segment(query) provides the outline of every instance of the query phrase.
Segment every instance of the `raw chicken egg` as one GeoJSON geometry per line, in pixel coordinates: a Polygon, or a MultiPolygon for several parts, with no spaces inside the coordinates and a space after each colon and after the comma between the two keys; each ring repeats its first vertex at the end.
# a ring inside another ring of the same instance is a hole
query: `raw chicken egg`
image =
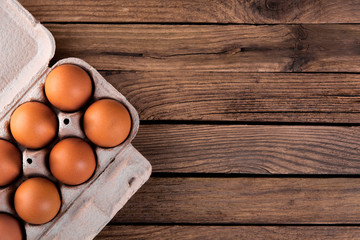
{"type": "Polygon", "coordinates": [[[18,188],[15,193],[14,201],[15,209],[20,218],[29,223],[34,224],[43,224],[48,222],[56,216],[60,209],[61,205],[61,201],[59,192],[55,184],[48,180],[44,178],[40,177],[34,177],[36,178],[31,178],[22,183],[18,188]]]}
{"type": "Polygon", "coordinates": [[[95,155],[93,150],[89,144],[83,140],[79,138],[68,138],[61,141],[54,146],[50,153],[49,160],[49,164],[51,172],[55,178],[64,183],[70,185],[78,185],[88,180],[93,174],[95,170],[96,166],[96,162],[95,155]]]}
{"type": "Polygon", "coordinates": [[[20,224],[17,220],[17,219],[10,215],[5,213],[0,213],[0,239],[3,240],[22,240],[23,238],[23,230],[20,224]]]}
{"type": "Polygon", "coordinates": [[[22,165],[22,157],[20,152],[14,145],[9,142],[5,140],[0,139],[0,186],[4,186],[9,184],[15,180],[19,175],[21,171],[22,165]]]}
{"type": "Polygon", "coordinates": [[[56,136],[58,125],[57,118],[55,114],[49,107],[42,103],[38,102],[28,102],[23,104],[16,109],[12,115],[10,121],[10,129],[13,136],[17,142],[24,146],[28,148],[36,149],[41,148],[48,144],[56,136]]]}
{"type": "Polygon", "coordinates": [[[118,145],[125,141],[129,134],[131,129],[131,118],[129,113],[125,106],[119,102],[115,100],[111,99],[103,99],[97,101],[90,106],[86,111],[84,115],[83,121],[83,125],[86,136],[94,143],[99,146],[104,147],[113,147],[118,145]]]}
{"type": "Polygon", "coordinates": [[[80,67],[73,65],[69,64],[65,64],[56,67],[49,73],[46,79],[45,84],[45,93],[47,98],[51,104],[62,111],[71,112],[75,111],[79,109],[84,105],[85,105],[90,98],[92,93],[92,82],[87,72],[80,67]]]}

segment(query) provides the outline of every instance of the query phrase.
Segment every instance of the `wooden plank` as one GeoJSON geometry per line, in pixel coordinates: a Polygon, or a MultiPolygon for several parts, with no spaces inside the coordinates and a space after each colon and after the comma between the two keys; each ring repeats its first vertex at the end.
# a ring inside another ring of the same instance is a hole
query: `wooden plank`
{"type": "Polygon", "coordinates": [[[134,146],[151,162],[154,172],[199,173],[239,173],[262,174],[360,174],[360,163],[359,159],[360,153],[359,145],[360,139],[360,127],[302,126],[272,126],[250,125],[177,125],[166,124],[156,125],[141,125],[140,130],[133,142],[134,146]]]}
{"type": "Polygon", "coordinates": [[[46,24],[55,37],[57,45],[56,59],[72,56],[82,58],[99,70],[159,71],[181,71],[188,72],[200,71],[223,72],[360,72],[360,25],[261,25],[257,26],[245,25],[134,25],[71,24],[46,24]]]}
{"type": "Polygon", "coordinates": [[[222,178],[174,178],[152,178],[134,195],[120,212],[113,218],[112,223],[177,223],[208,224],[358,224],[360,216],[360,178],[222,178]]]}
{"type": "Polygon", "coordinates": [[[344,226],[182,226],[174,225],[160,226],[152,225],[148,226],[144,225],[111,225],[104,228],[104,229],[94,240],[102,240],[121,239],[125,240],[146,239],[156,239],[160,240],[169,239],[221,239],[225,240],[242,239],[267,240],[292,240],[315,239],[328,239],[351,240],[360,238],[360,227],[344,226]]]}
{"type": "Polygon", "coordinates": [[[310,122],[343,123],[360,123],[360,75],[354,74],[311,74],[245,73],[183,72],[179,71],[163,72],[145,72],[101,71],[102,75],[130,101],[139,112],[141,120],[198,120],[275,122],[310,122]]]}
{"type": "Polygon", "coordinates": [[[149,0],[145,1],[137,0],[104,0],[100,1],[84,0],[80,1],[66,0],[59,1],[55,0],[19,0],[35,17],[41,21],[60,22],[168,22],[184,22],[188,23],[192,22],[203,23],[255,23],[259,24],[264,23],[360,23],[360,3],[356,0],[331,0],[309,1],[252,0],[244,1],[230,0],[224,1],[202,0],[169,0],[165,1],[157,0],[149,0]]]}

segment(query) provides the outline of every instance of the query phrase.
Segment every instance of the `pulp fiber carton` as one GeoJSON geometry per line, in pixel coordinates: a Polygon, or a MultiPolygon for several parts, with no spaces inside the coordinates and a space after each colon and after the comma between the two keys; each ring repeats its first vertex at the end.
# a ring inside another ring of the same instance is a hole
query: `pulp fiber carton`
{"type": "Polygon", "coordinates": [[[43,176],[54,182],[60,190],[62,204],[59,214],[51,221],[42,225],[33,225],[23,222],[26,234],[26,239],[67,239],[93,239],[123,206],[129,199],[148,179],[151,173],[151,164],[130,144],[139,129],[139,119],[138,114],[134,107],[91,66],[83,60],[75,58],[68,58],[59,61],[49,69],[49,62],[55,51],[55,42],[52,34],[15,0],[0,0],[0,7],[0,138],[8,140],[16,145],[22,152],[23,171],[20,177],[13,183],[6,187],[0,188],[0,212],[5,212],[17,216],[13,204],[13,197],[16,189],[24,180],[34,176],[43,176]],[[82,185],[74,186],[68,186],[60,183],[52,176],[47,165],[47,157],[52,147],[60,140],[66,137],[75,136],[86,139],[81,126],[81,119],[84,109],[74,113],[61,112],[50,105],[46,99],[44,92],[44,84],[47,74],[55,67],[65,63],[78,65],[88,72],[94,84],[94,93],[88,105],[99,99],[110,98],[117,100],[125,105],[129,111],[132,119],[132,129],[129,136],[125,142],[113,148],[103,148],[94,146],[97,159],[97,168],[91,179],[82,185]],[[47,147],[39,150],[31,150],[17,144],[12,137],[9,128],[9,121],[12,113],[20,105],[29,101],[40,101],[52,108],[57,115],[59,126],[57,138],[47,147]]]}

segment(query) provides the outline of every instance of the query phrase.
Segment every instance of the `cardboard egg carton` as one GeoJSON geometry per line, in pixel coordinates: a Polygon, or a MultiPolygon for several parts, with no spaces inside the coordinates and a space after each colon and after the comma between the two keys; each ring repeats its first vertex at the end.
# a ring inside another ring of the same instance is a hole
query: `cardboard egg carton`
{"type": "Polygon", "coordinates": [[[18,146],[22,153],[23,168],[22,175],[13,183],[6,187],[0,188],[0,212],[6,212],[17,216],[13,204],[13,198],[16,188],[25,180],[34,176],[43,176],[54,182],[59,188],[62,200],[62,205],[59,213],[52,221],[41,225],[33,225],[25,223],[26,239],[93,239],[123,206],[129,199],[148,179],[151,173],[151,164],[130,144],[139,129],[139,117],[134,107],[91,66],[82,60],[75,58],[69,58],[59,61],[51,68],[47,67],[55,51],[55,40],[49,31],[32,17],[16,0],[1,0],[0,5],[0,49],[1,53],[0,66],[0,138],[8,140],[18,146]],[[81,124],[82,117],[86,107],[77,112],[71,113],[62,112],[54,108],[47,100],[44,93],[44,84],[47,74],[55,67],[65,63],[78,65],[87,71],[94,83],[94,94],[87,106],[99,99],[110,98],[117,100],[125,105],[129,111],[132,119],[132,129],[126,141],[120,145],[113,148],[103,148],[93,145],[97,159],[97,165],[94,175],[86,183],[76,186],[68,186],[60,183],[51,175],[47,162],[48,155],[52,147],[60,140],[66,137],[76,136],[87,140],[83,132],[81,124]],[[12,113],[20,105],[29,101],[37,101],[45,103],[54,110],[58,118],[59,128],[57,138],[48,146],[39,150],[31,150],[17,144],[12,137],[9,128],[9,121],[12,113]]]}

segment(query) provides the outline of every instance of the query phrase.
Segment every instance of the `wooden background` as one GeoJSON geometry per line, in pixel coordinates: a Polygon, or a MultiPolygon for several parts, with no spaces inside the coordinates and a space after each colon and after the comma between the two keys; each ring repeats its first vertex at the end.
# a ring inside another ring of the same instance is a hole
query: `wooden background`
{"type": "Polygon", "coordinates": [[[57,48],[54,61],[70,56],[82,58],[93,66],[133,104],[140,114],[141,126],[133,145],[153,164],[153,176],[116,216],[96,239],[100,240],[131,239],[360,239],[360,0],[288,0],[112,0],[20,0],[22,4],[51,31],[56,40],[57,48]]]}

